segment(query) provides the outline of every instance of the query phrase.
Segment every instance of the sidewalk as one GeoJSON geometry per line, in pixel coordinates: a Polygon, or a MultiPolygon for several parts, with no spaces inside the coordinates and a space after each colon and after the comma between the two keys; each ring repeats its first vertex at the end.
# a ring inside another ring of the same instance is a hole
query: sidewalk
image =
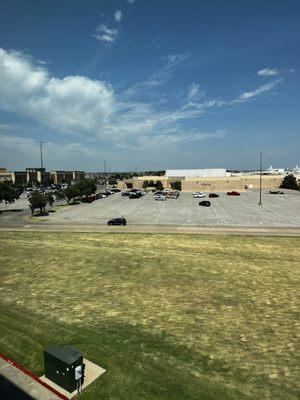
{"type": "Polygon", "coordinates": [[[68,398],[49,386],[28,370],[8,358],[2,354],[0,354],[0,397],[5,399],[24,400],[68,400],[68,398]]]}

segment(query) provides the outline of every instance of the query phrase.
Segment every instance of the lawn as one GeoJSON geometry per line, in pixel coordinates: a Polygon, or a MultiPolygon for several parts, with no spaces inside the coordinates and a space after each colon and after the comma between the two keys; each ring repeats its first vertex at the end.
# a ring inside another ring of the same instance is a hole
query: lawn
{"type": "Polygon", "coordinates": [[[299,278],[300,238],[211,236],[166,234],[118,234],[34,232],[0,232],[1,266],[0,290],[1,296],[0,352],[4,353],[38,374],[43,372],[43,349],[48,343],[73,345],[82,351],[87,358],[105,368],[107,372],[82,393],[79,399],[136,400],[159,399],[229,400],[236,399],[298,399],[300,395],[299,380],[299,355],[296,344],[299,340],[299,278]]]}

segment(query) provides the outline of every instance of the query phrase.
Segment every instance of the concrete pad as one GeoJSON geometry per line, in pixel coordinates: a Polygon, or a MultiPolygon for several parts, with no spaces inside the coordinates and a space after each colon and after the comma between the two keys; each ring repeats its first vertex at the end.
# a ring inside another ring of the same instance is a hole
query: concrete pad
{"type": "MultiPolygon", "coordinates": [[[[85,365],[85,374],[84,383],[82,386],[82,390],[83,390],[94,381],[99,377],[106,372],[104,369],[97,365],[86,359],[82,359],[85,365]]],[[[44,375],[39,378],[48,385],[69,399],[72,399],[75,395],[76,397],[77,391],[75,390],[74,392],[70,393],[59,386],[47,378],[44,375]]]]}

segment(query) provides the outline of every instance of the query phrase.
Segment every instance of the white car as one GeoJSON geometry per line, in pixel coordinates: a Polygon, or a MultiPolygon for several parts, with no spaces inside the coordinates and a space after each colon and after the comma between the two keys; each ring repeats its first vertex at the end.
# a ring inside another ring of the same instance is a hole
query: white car
{"type": "Polygon", "coordinates": [[[204,193],[200,192],[194,192],[193,195],[194,198],[205,198],[206,197],[204,193]]]}
{"type": "Polygon", "coordinates": [[[158,194],[154,196],[154,199],[158,201],[166,201],[166,196],[159,194],[158,194]]]}

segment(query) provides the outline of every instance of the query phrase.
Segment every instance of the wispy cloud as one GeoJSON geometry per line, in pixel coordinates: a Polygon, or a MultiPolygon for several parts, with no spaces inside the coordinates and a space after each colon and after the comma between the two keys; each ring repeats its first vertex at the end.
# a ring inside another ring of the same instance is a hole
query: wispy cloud
{"type": "Polygon", "coordinates": [[[114,14],[114,17],[117,22],[120,22],[122,18],[123,14],[121,10],[117,10],[114,14]]]}
{"type": "Polygon", "coordinates": [[[257,75],[266,77],[270,76],[274,76],[279,74],[279,71],[275,68],[266,68],[259,70],[257,73],[257,75]]]}
{"type": "Polygon", "coordinates": [[[117,38],[119,32],[118,29],[117,29],[113,27],[109,27],[108,25],[104,24],[100,24],[95,30],[96,34],[95,32],[92,36],[96,39],[100,41],[105,42],[111,43],[115,41],[117,38]]]}
{"type": "Polygon", "coordinates": [[[133,96],[138,95],[141,91],[146,89],[160,86],[166,83],[172,76],[177,66],[178,66],[191,56],[191,52],[183,52],[185,53],[174,54],[166,56],[161,58],[162,66],[161,66],[149,74],[144,81],[138,83],[130,86],[124,93],[125,95],[130,97],[133,96]]]}
{"type": "Polygon", "coordinates": [[[19,129],[20,127],[18,125],[5,123],[3,124],[0,123],[0,131],[14,131],[19,129]]]}
{"type": "Polygon", "coordinates": [[[187,100],[192,101],[199,98],[201,96],[205,94],[200,88],[200,85],[195,83],[192,83],[190,87],[188,89],[187,96],[187,100]]]}
{"type": "Polygon", "coordinates": [[[278,79],[276,80],[271,82],[263,85],[252,91],[247,92],[243,92],[239,97],[239,98],[232,101],[231,103],[233,103],[244,102],[253,98],[257,96],[270,91],[276,87],[279,83],[283,81],[283,79],[278,79]]]}

